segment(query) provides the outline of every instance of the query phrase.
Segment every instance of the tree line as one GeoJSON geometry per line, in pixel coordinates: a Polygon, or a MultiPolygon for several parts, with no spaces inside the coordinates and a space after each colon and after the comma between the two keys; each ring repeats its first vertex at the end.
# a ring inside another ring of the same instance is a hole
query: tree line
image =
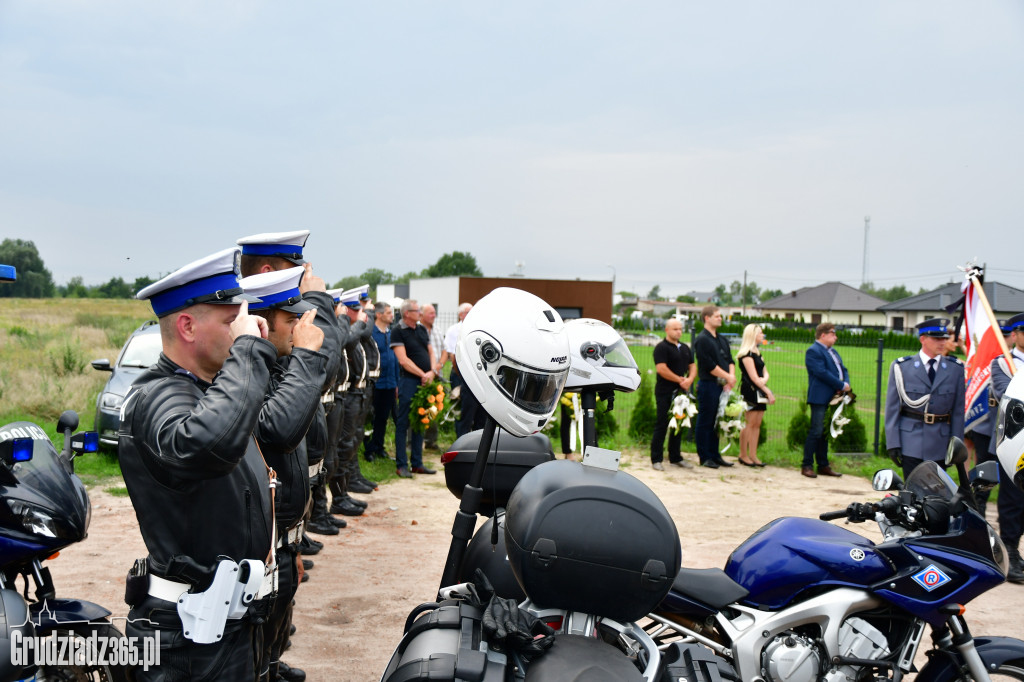
{"type": "MultiPolygon", "coordinates": [[[[105,283],[97,285],[87,285],[80,276],[72,277],[66,284],[56,285],[33,241],[7,238],[0,242],[0,264],[11,265],[17,269],[17,280],[0,288],[0,297],[39,298],[63,297],[72,298],[133,298],[138,291],[159,279],[147,276],[139,277],[130,283],[120,277],[113,277],[105,283]]],[[[359,275],[345,276],[331,287],[348,289],[365,284],[370,284],[371,295],[375,297],[378,284],[405,284],[414,278],[427,278],[451,276],[483,276],[474,256],[467,252],[454,251],[443,255],[433,264],[418,272],[411,271],[397,277],[391,273],[379,268],[371,268],[359,275]]]]}
{"type": "MultiPolygon", "coordinates": [[[[756,282],[749,281],[746,285],[735,279],[731,284],[719,284],[711,292],[711,302],[724,306],[755,305],[782,296],[784,292],[780,289],[761,289],[756,282]]],[[[895,301],[915,295],[909,288],[902,284],[887,288],[874,286],[870,281],[858,288],[863,292],[889,302],[895,301]]],[[[646,296],[646,300],[665,301],[670,300],[661,294],[660,284],[655,284],[646,296]]],[[[699,303],[698,299],[690,295],[677,295],[674,300],[681,303],[699,303]]],[[[635,292],[621,291],[618,294],[627,299],[639,297],[635,292]]],[[[916,294],[927,293],[928,289],[921,287],[916,294]]]]}

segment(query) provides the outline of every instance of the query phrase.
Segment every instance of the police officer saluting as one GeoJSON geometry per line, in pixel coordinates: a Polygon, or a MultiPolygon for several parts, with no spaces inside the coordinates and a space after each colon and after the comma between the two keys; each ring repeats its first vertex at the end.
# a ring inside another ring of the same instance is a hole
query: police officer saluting
{"type": "Polygon", "coordinates": [[[928,460],[943,462],[951,436],[963,439],[965,393],[963,364],[955,357],[942,355],[948,336],[948,319],[928,319],[916,326],[922,351],[913,355],[902,357],[893,362],[890,369],[886,401],[885,426],[888,454],[903,469],[904,479],[922,462],[928,460]]]}
{"type": "Polygon", "coordinates": [[[238,250],[231,248],[192,263],[140,291],[136,297],[149,300],[160,322],[163,351],[157,363],[138,378],[123,403],[118,450],[123,474],[149,555],[130,570],[125,599],[132,606],[127,627],[128,635],[153,637],[158,629],[162,664],[148,671],[137,670],[137,680],[250,680],[254,674],[250,608],[273,590],[264,565],[272,563],[273,537],[269,472],[252,436],[278,352],[267,339],[267,322],[247,312],[249,298],[240,287],[238,250]],[[225,598],[240,582],[245,585],[236,598],[225,598]]]}
{"type": "Polygon", "coordinates": [[[278,575],[276,596],[262,628],[262,649],[257,652],[257,669],[261,679],[300,682],[306,677],[304,671],[285,665],[279,659],[289,635],[293,599],[299,584],[297,561],[303,519],[309,500],[308,460],[305,436],[317,414],[321,392],[326,375],[327,358],[319,352],[324,336],[322,331],[314,325],[315,306],[303,300],[298,287],[304,273],[302,266],[286,270],[267,272],[244,278],[241,284],[246,293],[258,297],[261,303],[251,304],[250,311],[267,319],[269,340],[276,347],[278,359],[271,371],[270,385],[255,431],[255,436],[265,459],[277,474],[274,509],[277,532],[276,561],[278,575]]]}

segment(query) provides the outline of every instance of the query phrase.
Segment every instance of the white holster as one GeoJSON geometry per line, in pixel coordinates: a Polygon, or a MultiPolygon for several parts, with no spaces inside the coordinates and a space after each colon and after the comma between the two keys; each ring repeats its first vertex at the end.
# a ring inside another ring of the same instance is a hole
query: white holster
{"type": "Polygon", "coordinates": [[[249,569],[245,582],[241,581],[242,572],[239,564],[227,559],[218,563],[213,581],[208,589],[202,593],[182,594],[177,601],[177,611],[183,625],[183,633],[186,638],[198,644],[215,643],[222,638],[227,620],[243,617],[264,583],[265,571],[263,561],[244,559],[241,564],[249,569]]]}

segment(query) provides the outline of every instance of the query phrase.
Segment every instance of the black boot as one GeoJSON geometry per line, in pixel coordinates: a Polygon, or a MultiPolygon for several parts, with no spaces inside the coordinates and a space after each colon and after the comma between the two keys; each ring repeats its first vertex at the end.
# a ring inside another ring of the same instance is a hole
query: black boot
{"type": "Polygon", "coordinates": [[[310,538],[307,534],[303,533],[299,546],[300,555],[311,556],[316,554],[321,551],[323,544],[310,538]]]}
{"type": "Polygon", "coordinates": [[[306,673],[301,669],[290,667],[282,661],[279,662],[278,679],[283,680],[286,682],[303,682],[306,678],[306,673]]]}
{"type": "Polygon", "coordinates": [[[365,478],[361,471],[359,461],[357,457],[353,457],[347,464],[346,470],[348,489],[352,492],[363,493],[363,490],[359,490],[352,486],[360,483],[362,488],[368,488],[367,493],[371,492],[378,487],[378,483],[365,478]]]}
{"type": "Polygon", "coordinates": [[[1009,558],[1009,568],[1007,576],[1008,582],[1017,583],[1019,584],[1024,583],[1024,566],[1022,566],[1022,560],[1021,555],[1018,549],[1017,543],[1009,544],[1008,542],[1007,546],[1009,558]]]}
{"type": "Polygon", "coordinates": [[[340,531],[331,521],[327,509],[327,503],[326,492],[321,484],[312,489],[313,507],[310,520],[306,525],[306,529],[312,533],[324,535],[338,535],[340,531]]]}
{"type": "Polygon", "coordinates": [[[343,497],[334,499],[329,510],[331,514],[341,514],[347,516],[361,516],[364,512],[364,507],[357,504],[346,495],[343,497]]]}

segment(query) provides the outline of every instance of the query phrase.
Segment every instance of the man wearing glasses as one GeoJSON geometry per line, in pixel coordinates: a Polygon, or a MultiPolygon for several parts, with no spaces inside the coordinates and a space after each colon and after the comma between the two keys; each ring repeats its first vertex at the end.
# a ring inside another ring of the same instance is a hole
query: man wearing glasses
{"type": "Polygon", "coordinates": [[[398,405],[396,419],[396,473],[403,478],[411,478],[413,473],[432,474],[437,473],[422,464],[423,430],[413,429],[411,436],[411,456],[408,463],[406,457],[406,444],[410,423],[409,414],[412,400],[419,387],[432,381],[436,375],[433,369],[436,361],[426,328],[419,323],[421,312],[418,302],[410,299],[401,306],[401,319],[399,324],[392,332],[391,345],[400,369],[398,388],[398,405]]]}
{"type": "Polygon", "coordinates": [[[825,431],[825,421],[830,403],[836,395],[850,391],[849,374],[838,353],[833,347],[836,341],[835,325],[824,322],[816,326],[815,335],[816,340],[805,353],[805,364],[808,374],[808,387],[807,402],[810,408],[810,425],[805,443],[801,474],[812,479],[819,475],[837,477],[842,476],[830,467],[828,459],[828,437],[825,431]],[[817,464],[817,474],[814,468],[815,460],[817,464]]]}

